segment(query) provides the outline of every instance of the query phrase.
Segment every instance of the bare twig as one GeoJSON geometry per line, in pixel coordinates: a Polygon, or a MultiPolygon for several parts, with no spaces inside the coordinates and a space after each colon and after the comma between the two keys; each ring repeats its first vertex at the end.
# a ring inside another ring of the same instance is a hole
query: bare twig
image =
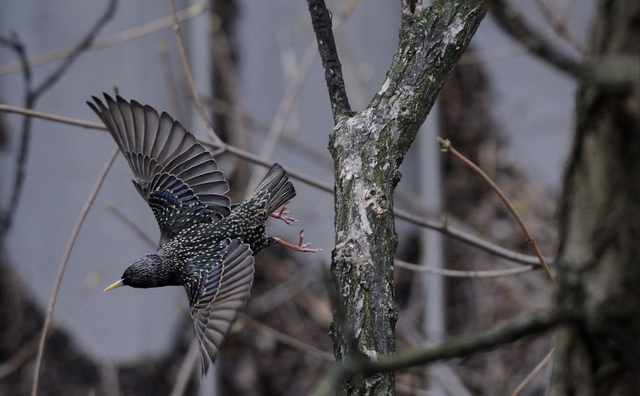
{"type": "Polygon", "coordinates": [[[561,13],[556,2],[552,1],[534,0],[540,10],[548,20],[556,33],[570,44],[579,54],[584,55],[585,51],[584,49],[570,30],[566,22],[565,18],[561,13]]]}
{"type": "MultiPolygon", "coordinates": [[[[173,17],[167,16],[121,32],[110,35],[98,40],[93,41],[86,49],[91,50],[104,48],[135,39],[162,29],[171,26],[173,22],[173,17]]],[[[70,56],[74,50],[69,48],[63,49],[33,56],[28,59],[29,64],[32,68],[70,56]]],[[[198,3],[178,12],[178,18],[180,22],[196,17],[206,10],[206,3],[198,3]]],[[[19,61],[13,62],[0,66],[0,77],[23,70],[23,63],[19,61]]]]}
{"type": "Polygon", "coordinates": [[[438,137],[438,143],[442,146],[442,151],[450,153],[463,162],[480,176],[498,195],[505,204],[510,212],[516,220],[526,238],[527,242],[538,258],[550,281],[555,285],[555,280],[547,263],[532,235],[520,215],[510,201],[497,185],[496,185],[486,173],[471,161],[465,157],[454,148],[451,145],[450,141],[438,137]]]}
{"type": "Polygon", "coordinates": [[[283,344],[313,356],[323,361],[331,362],[335,360],[332,354],[322,350],[312,345],[303,342],[295,338],[281,332],[271,327],[257,321],[251,318],[247,315],[240,312],[239,317],[244,323],[257,330],[265,332],[283,344]]]}
{"type": "MultiPolygon", "coordinates": [[[[502,247],[450,226],[444,221],[434,221],[397,208],[393,210],[397,217],[413,224],[434,230],[487,252],[517,263],[532,265],[540,265],[537,257],[522,254],[502,247]]],[[[107,130],[103,124],[90,122],[66,117],[62,117],[51,114],[0,104],[0,111],[29,115],[49,120],[92,129],[107,130]]],[[[288,170],[289,176],[312,186],[329,193],[333,193],[333,187],[327,183],[314,179],[294,170],[288,170]]],[[[267,167],[272,164],[255,155],[230,145],[224,145],[222,150],[249,161],[267,167]]],[[[199,140],[201,144],[214,148],[218,147],[211,142],[199,140]]]]}
{"type": "Polygon", "coordinates": [[[492,14],[499,25],[510,35],[520,42],[532,52],[558,69],[575,77],[578,77],[584,74],[584,68],[580,61],[567,56],[564,51],[558,48],[531,27],[521,14],[520,14],[504,0],[487,0],[486,2],[490,9],[492,14]]]}
{"type": "Polygon", "coordinates": [[[187,385],[197,361],[199,353],[198,340],[194,337],[191,342],[187,353],[184,358],[179,370],[176,381],[170,394],[170,396],[179,396],[183,395],[186,389],[187,385]]]}
{"type": "Polygon", "coordinates": [[[106,126],[102,123],[93,122],[72,118],[60,116],[53,114],[10,105],[0,104],[0,111],[11,113],[24,115],[30,117],[36,117],[42,119],[65,124],[92,129],[107,130],[106,126]]]}
{"type": "Polygon", "coordinates": [[[78,235],[90,208],[91,208],[106,176],[119,151],[116,147],[110,156],[100,174],[97,181],[81,211],[71,234],[60,264],[45,316],[44,324],[41,335],[35,364],[33,377],[32,396],[37,396],[40,369],[43,355],[47,332],[48,328],[50,324],[53,311],[66,266],[78,235]]]}
{"type": "MultiPolygon", "coordinates": [[[[14,179],[8,206],[6,210],[0,214],[0,235],[4,235],[8,231],[12,224],[19,202],[24,182],[26,165],[30,145],[31,129],[31,117],[26,117],[23,121],[22,125],[20,142],[18,150],[18,155],[16,159],[16,166],[14,179]]],[[[36,97],[32,95],[33,90],[31,70],[24,46],[14,34],[10,41],[0,37],[0,44],[9,47],[15,51],[23,67],[23,76],[26,94],[25,96],[24,107],[30,110],[34,106],[36,97]]]]}
{"type": "MultiPolygon", "coordinates": [[[[266,160],[270,160],[291,113],[300,89],[317,57],[317,50],[310,46],[304,56],[296,71],[295,75],[290,79],[270,127],[264,144],[261,152],[260,157],[266,160]]],[[[254,172],[248,184],[249,187],[257,185],[261,177],[258,173],[254,172]]]]}
{"type": "MultiPolygon", "coordinates": [[[[309,45],[293,77],[290,79],[268,132],[265,143],[261,152],[260,157],[266,160],[270,160],[290,115],[300,90],[318,56],[318,52],[313,45],[309,45]]],[[[358,3],[351,0],[348,0],[342,10],[341,14],[342,18],[338,20],[331,30],[336,31],[355,9],[358,3]]],[[[261,176],[254,172],[252,178],[248,184],[249,188],[258,184],[261,176]]]]}
{"type": "Polygon", "coordinates": [[[104,205],[107,211],[111,213],[119,220],[128,228],[134,232],[138,237],[148,245],[153,248],[157,248],[157,242],[154,242],[137,224],[132,221],[124,214],[119,210],[110,202],[106,202],[104,205]]]}
{"type": "MultiPolygon", "coordinates": [[[[394,212],[397,218],[402,219],[416,225],[436,231],[482,250],[486,252],[516,263],[535,266],[540,264],[538,257],[519,253],[505,248],[448,225],[446,221],[431,220],[395,207],[394,212]]],[[[0,111],[31,116],[75,126],[106,131],[104,124],[55,115],[8,105],[0,104],[0,111]]],[[[262,159],[258,156],[236,147],[226,144],[220,147],[209,141],[198,139],[200,143],[208,147],[218,149],[219,153],[226,152],[253,163],[267,167],[272,166],[271,162],[262,159]]],[[[328,193],[333,193],[333,188],[330,184],[288,168],[287,172],[289,176],[328,193]]],[[[545,259],[550,262],[549,258],[545,259]]]]}
{"type": "Polygon", "coordinates": [[[189,63],[181,33],[179,21],[174,0],[169,0],[169,4],[173,20],[173,27],[176,37],[176,41],[179,51],[181,60],[192,98],[202,120],[215,144],[219,147],[223,146],[223,143],[214,130],[206,114],[203,106],[200,100],[189,63]]]}
{"type": "Polygon", "coordinates": [[[180,94],[182,88],[177,80],[178,78],[178,74],[174,68],[171,59],[171,54],[169,50],[169,41],[163,38],[159,43],[159,55],[161,62],[162,69],[167,86],[168,95],[167,93],[171,108],[175,110],[174,119],[180,120],[186,118],[182,110],[180,94]]]}
{"type": "Polygon", "coordinates": [[[548,363],[551,359],[554,353],[555,348],[553,348],[538,364],[520,384],[514,391],[511,396],[518,396],[522,391],[531,381],[548,363]]]}
{"type": "MultiPolygon", "coordinates": [[[[86,280],[82,288],[74,296],[62,309],[55,322],[48,328],[47,337],[51,336],[58,327],[79,307],[86,301],[90,293],[94,292],[97,287],[100,283],[101,277],[95,274],[91,274],[86,280]]],[[[38,332],[30,339],[21,345],[19,350],[13,354],[10,358],[0,364],[0,380],[6,377],[26,363],[38,350],[39,341],[42,333],[38,332]]]]}
{"type": "Polygon", "coordinates": [[[113,16],[116,10],[117,0],[111,0],[109,3],[105,12],[83,39],[62,62],[53,73],[52,73],[33,91],[32,95],[37,98],[45,91],[53,85],[62,75],[68,71],[71,65],[78,57],[80,55],[89,48],[95,37],[99,32],[113,16]]]}
{"type": "Polygon", "coordinates": [[[334,394],[336,388],[344,379],[357,374],[365,376],[370,376],[377,373],[400,370],[440,360],[464,357],[480,352],[492,349],[502,345],[520,340],[524,337],[542,333],[572,319],[567,313],[548,311],[528,315],[514,319],[505,325],[494,330],[477,336],[463,337],[442,342],[432,346],[416,348],[382,356],[377,360],[359,359],[348,358],[334,365],[317,387],[313,395],[317,396],[334,394]]]}
{"type": "MultiPolygon", "coordinates": [[[[446,220],[438,221],[428,219],[424,217],[413,214],[401,209],[395,208],[394,212],[397,217],[423,227],[434,230],[474,247],[507,260],[517,263],[536,266],[541,265],[538,257],[519,253],[505,248],[468,233],[456,228],[449,226],[446,220]]],[[[546,261],[551,261],[547,257],[546,261]]]]}
{"type": "MultiPolygon", "coordinates": [[[[417,225],[437,231],[475,247],[513,262],[530,265],[539,265],[538,257],[521,254],[489,242],[453,227],[448,226],[447,221],[433,221],[398,208],[394,209],[397,217],[417,225]]],[[[104,124],[85,121],[66,117],[62,117],[47,113],[29,110],[17,107],[0,104],[0,111],[4,111],[19,114],[23,114],[62,123],[93,129],[106,130],[104,124]]],[[[269,167],[271,163],[262,159],[255,155],[230,145],[224,145],[222,150],[254,163],[269,167]]],[[[288,170],[288,174],[292,177],[329,193],[333,193],[333,187],[327,183],[314,179],[294,170],[288,170]]],[[[214,148],[218,147],[211,142],[199,140],[201,144],[214,148]]]]}
{"type": "Polygon", "coordinates": [[[496,270],[471,271],[449,270],[447,269],[433,268],[406,262],[401,260],[395,259],[394,264],[399,267],[418,272],[423,272],[438,275],[452,277],[479,278],[491,278],[496,277],[511,276],[528,272],[539,268],[541,267],[526,266],[508,269],[496,270]]]}
{"type": "MultiPolygon", "coordinates": [[[[23,66],[23,72],[25,80],[26,92],[24,108],[32,109],[41,95],[54,84],[69,70],[71,65],[90,45],[97,34],[115,14],[117,0],[111,0],[105,12],[83,39],[48,77],[37,87],[32,87],[31,68],[22,45],[14,38],[12,47],[18,55],[23,66]]],[[[0,233],[6,232],[10,227],[18,206],[23,188],[26,165],[29,151],[31,131],[31,118],[27,116],[24,120],[22,131],[22,136],[16,164],[16,174],[8,208],[0,220],[0,233]]],[[[5,40],[1,40],[0,44],[6,45],[5,40]]]]}

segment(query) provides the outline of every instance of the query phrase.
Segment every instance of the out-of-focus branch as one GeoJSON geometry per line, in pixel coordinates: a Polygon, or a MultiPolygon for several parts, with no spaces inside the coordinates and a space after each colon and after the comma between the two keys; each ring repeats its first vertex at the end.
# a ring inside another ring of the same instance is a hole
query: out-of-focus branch
{"type": "Polygon", "coordinates": [[[191,342],[188,350],[181,364],[172,390],[169,396],[180,396],[184,395],[190,378],[198,360],[199,354],[198,340],[194,337],[191,342]]]}
{"type": "MultiPolygon", "coordinates": [[[[5,234],[11,227],[19,201],[24,182],[26,165],[30,143],[31,133],[31,117],[25,117],[22,124],[20,142],[18,150],[18,155],[16,159],[13,184],[7,209],[0,212],[0,238],[4,239],[5,234]]],[[[9,47],[15,52],[23,66],[23,77],[26,93],[24,103],[24,107],[31,110],[34,106],[35,98],[32,94],[33,91],[31,70],[24,46],[15,34],[10,39],[6,39],[0,36],[0,44],[9,47]]]]}
{"type": "Polygon", "coordinates": [[[192,98],[197,109],[204,124],[207,128],[211,137],[218,146],[222,146],[222,142],[214,130],[204,110],[204,108],[200,100],[194,80],[184,44],[180,28],[179,20],[174,0],[169,0],[169,4],[173,20],[173,27],[176,37],[176,41],[179,51],[181,60],[192,98]]]}
{"type": "Polygon", "coordinates": [[[106,210],[112,214],[129,229],[135,234],[152,249],[157,248],[157,242],[153,240],[134,222],[130,219],[110,202],[106,202],[104,206],[106,210]]]}
{"type": "Polygon", "coordinates": [[[109,3],[105,12],[83,39],[62,62],[54,72],[49,75],[37,88],[35,88],[32,94],[34,98],[38,97],[55,83],[62,75],[68,71],[72,63],[84,52],[89,48],[99,32],[108,22],[114,16],[118,0],[111,0],[109,3]]]}
{"type": "Polygon", "coordinates": [[[507,269],[495,270],[467,271],[454,270],[426,267],[426,266],[409,263],[395,258],[394,263],[395,266],[417,272],[423,272],[435,275],[453,277],[478,278],[487,278],[509,276],[525,273],[539,268],[541,267],[535,267],[530,265],[521,267],[507,269]]]}
{"type": "Polygon", "coordinates": [[[529,374],[519,385],[513,392],[511,396],[518,396],[531,381],[534,377],[535,378],[549,362],[553,356],[554,350],[555,349],[551,349],[547,354],[529,374]]]}
{"type": "MultiPolygon", "coordinates": [[[[0,40],[0,44],[7,45],[12,48],[18,55],[23,68],[26,90],[24,108],[32,109],[41,95],[61,78],[70,68],[72,64],[91,44],[98,33],[115,14],[117,0],[111,0],[105,12],[83,39],[51,74],[37,87],[32,87],[31,68],[23,46],[15,37],[9,45],[4,40],[0,40]]],[[[31,117],[26,117],[23,122],[21,142],[18,151],[13,189],[7,210],[0,215],[0,235],[4,234],[10,227],[19,204],[24,182],[26,164],[28,157],[31,132],[31,117]]]]}
{"type": "MultiPolygon", "coordinates": [[[[172,16],[167,16],[130,29],[126,30],[92,41],[86,49],[91,50],[104,48],[132,40],[165,28],[171,26],[173,22],[172,16]]],[[[68,48],[56,50],[46,53],[33,56],[28,59],[31,68],[51,62],[66,58],[72,54],[74,49],[68,48]]],[[[197,3],[185,9],[178,12],[178,18],[180,22],[193,18],[201,14],[206,8],[206,4],[202,3],[197,3]]],[[[23,70],[23,62],[17,61],[0,66],[0,77],[23,70]]]]}
{"type": "MultiPolygon", "coordinates": [[[[585,51],[583,47],[569,29],[565,18],[561,13],[556,2],[552,1],[534,0],[539,9],[546,17],[556,33],[570,44],[579,54],[584,55],[585,51]]],[[[576,5],[574,1],[572,5],[576,5]]]]}
{"type": "MultiPolygon", "coordinates": [[[[307,77],[318,56],[318,50],[312,45],[309,46],[298,66],[289,81],[286,88],[273,121],[270,127],[263,147],[260,156],[266,160],[270,160],[279,141],[287,121],[289,118],[301,88],[307,77]]],[[[331,28],[334,32],[346,21],[360,2],[352,0],[347,0],[341,8],[340,17],[337,21],[332,20],[336,24],[331,28]]],[[[260,179],[265,175],[253,172],[252,178],[247,185],[249,188],[258,184],[260,179]]],[[[245,195],[251,193],[248,189],[245,195]]]]}
{"type": "Polygon", "coordinates": [[[53,114],[21,107],[13,106],[4,104],[0,104],[0,111],[23,115],[29,117],[34,117],[50,121],[86,128],[107,131],[106,127],[103,123],[99,123],[82,120],[68,117],[60,116],[53,114]]]}
{"type": "Polygon", "coordinates": [[[34,369],[32,390],[31,395],[37,396],[38,392],[39,375],[48,328],[50,323],[58,293],[69,258],[80,230],[85,220],[89,210],[92,206],[110,168],[119,151],[116,147],[107,161],[100,174],[94,187],[90,193],[88,198],[80,213],[70,237],[61,261],[51,295],[45,316],[43,328],[40,338],[38,352],[34,369]]]}
{"type": "Polygon", "coordinates": [[[584,74],[584,68],[580,60],[567,56],[566,52],[557,47],[540,33],[530,26],[523,16],[519,13],[504,0],[485,0],[495,20],[508,34],[521,43],[533,53],[560,70],[573,76],[578,77],[584,74]]]}
{"type": "Polygon", "coordinates": [[[267,333],[278,341],[290,347],[315,357],[323,361],[330,362],[334,361],[333,355],[320,349],[281,332],[273,328],[253,319],[244,313],[240,313],[239,318],[246,324],[256,330],[267,333]]]}
{"type": "MultiPolygon", "coordinates": [[[[451,226],[445,221],[431,220],[423,216],[414,214],[402,209],[395,208],[394,212],[397,218],[402,219],[416,225],[436,231],[491,254],[516,263],[536,266],[540,265],[539,259],[534,256],[522,254],[505,248],[451,226]]],[[[81,127],[106,131],[104,124],[55,115],[8,105],[0,104],[0,111],[25,115],[81,127]]],[[[239,148],[226,144],[221,147],[209,141],[198,139],[200,143],[210,148],[219,149],[221,153],[226,152],[256,164],[268,167],[272,165],[270,162],[239,148]]],[[[289,176],[326,192],[333,193],[333,187],[329,184],[289,168],[287,172],[289,176]]],[[[546,258],[547,262],[551,262],[551,258],[546,258]]]]}
{"type": "MultiPolygon", "coordinates": [[[[46,337],[48,338],[59,328],[60,324],[64,323],[74,311],[94,293],[101,281],[101,276],[96,274],[90,274],[87,278],[83,286],[71,301],[61,311],[56,318],[57,320],[50,325],[46,337]]],[[[37,333],[32,338],[20,345],[20,349],[8,359],[0,363],[0,382],[8,376],[23,366],[23,365],[37,354],[39,342],[41,337],[41,333],[37,333]]]]}
{"type": "Polygon", "coordinates": [[[561,324],[572,320],[571,316],[564,313],[551,311],[545,311],[517,318],[499,328],[485,334],[448,340],[433,346],[417,348],[383,356],[377,360],[357,359],[350,358],[334,365],[317,387],[313,395],[320,396],[334,394],[336,387],[347,377],[360,375],[366,377],[379,373],[400,370],[440,360],[464,357],[480,352],[489,350],[505,344],[517,341],[527,336],[543,333],[561,324]]]}

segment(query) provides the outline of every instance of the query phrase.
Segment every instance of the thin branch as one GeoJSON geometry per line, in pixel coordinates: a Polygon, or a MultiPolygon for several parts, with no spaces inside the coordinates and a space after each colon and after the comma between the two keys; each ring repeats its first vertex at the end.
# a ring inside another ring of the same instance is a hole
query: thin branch
{"type": "Polygon", "coordinates": [[[239,317],[244,323],[257,330],[267,333],[275,339],[285,345],[313,356],[323,361],[330,362],[335,361],[333,355],[314,346],[306,343],[299,340],[251,318],[247,315],[240,312],[239,317]]]}
{"type": "MultiPolygon", "coordinates": [[[[488,253],[513,262],[527,265],[540,266],[540,261],[538,257],[519,253],[505,248],[448,225],[447,220],[438,221],[430,220],[424,217],[413,214],[401,209],[395,209],[394,212],[398,218],[408,221],[413,224],[437,231],[447,236],[451,237],[471,246],[475,247],[488,253]]],[[[551,261],[547,257],[546,261],[551,261]]]]}
{"type": "Polygon", "coordinates": [[[528,23],[523,16],[519,13],[504,0],[487,0],[486,2],[492,12],[491,13],[498,24],[506,32],[525,46],[532,52],[547,62],[560,70],[573,76],[578,77],[584,74],[584,68],[581,62],[566,55],[566,52],[557,47],[550,41],[544,38],[540,33],[535,31],[528,23]]]}
{"type": "Polygon", "coordinates": [[[503,47],[479,50],[473,50],[465,52],[458,63],[458,65],[470,65],[487,63],[501,60],[510,59],[520,56],[529,52],[527,49],[520,45],[516,44],[508,47],[503,47]]]}
{"type": "Polygon", "coordinates": [[[514,391],[511,396],[518,396],[526,386],[530,383],[533,378],[538,375],[541,370],[548,364],[552,357],[554,353],[555,348],[552,348],[550,352],[540,361],[532,371],[520,384],[514,391]]]}
{"type": "MultiPolygon", "coordinates": [[[[416,225],[436,231],[491,254],[516,263],[536,266],[541,264],[536,256],[525,255],[505,248],[448,225],[447,221],[442,221],[431,220],[419,215],[413,214],[403,209],[395,208],[394,212],[397,218],[402,219],[416,225]]],[[[0,104],[0,111],[31,116],[80,127],[106,131],[104,124],[55,115],[8,105],[0,104]]],[[[273,163],[262,159],[256,155],[231,145],[224,144],[219,146],[209,141],[198,139],[199,143],[218,150],[217,155],[226,152],[255,164],[270,167],[273,163]]],[[[334,190],[330,184],[306,175],[293,169],[288,169],[287,174],[291,177],[311,186],[332,194],[334,190]]],[[[551,262],[551,258],[546,258],[547,262],[551,262]]]]}
{"type": "Polygon", "coordinates": [[[220,147],[223,143],[214,130],[206,114],[199,97],[192,73],[182,37],[177,13],[174,0],[169,0],[169,4],[173,20],[173,28],[175,33],[177,45],[179,50],[181,60],[192,98],[202,120],[215,144],[220,147]]]}
{"type": "Polygon", "coordinates": [[[411,396],[442,396],[442,393],[436,393],[426,390],[416,388],[415,385],[411,385],[400,382],[401,380],[400,378],[396,383],[396,388],[397,394],[405,394],[411,396]]]}
{"type": "Polygon", "coordinates": [[[401,260],[395,259],[394,264],[395,266],[417,272],[423,272],[442,276],[472,278],[491,278],[515,275],[533,271],[541,267],[530,266],[532,265],[508,269],[496,270],[470,271],[465,271],[434,268],[424,266],[410,263],[401,260]]]}
{"type": "MultiPolygon", "coordinates": [[[[293,77],[290,79],[268,132],[259,157],[269,161],[272,157],[278,142],[298,96],[301,87],[306,79],[311,68],[315,62],[317,56],[317,52],[314,48],[310,46],[304,56],[293,77]]],[[[254,172],[248,184],[248,188],[257,185],[262,176],[254,172]]]]}
{"type": "Polygon", "coordinates": [[[466,357],[479,352],[490,350],[505,344],[517,341],[525,337],[542,333],[571,320],[570,316],[564,313],[549,311],[543,311],[514,319],[508,323],[492,331],[476,336],[463,337],[442,342],[436,345],[416,348],[383,356],[376,360],[357,359],[349,358],[333,366],[318,386],[312,395],[317,396],[330,395],[334,393],[337,386],[346,378],[357,375],[367,377],[377,373],[401,370],[436,361],[448,359],[466,357]]]}
{"type": "Polygon", "coordinates": [[[313,29],[317,38],[318,46],[318,51],[320,55],[325,72],[325,78],[329,92],[330,102],[335,123],[344,116],[349,116],[351,112],[351,108],[349,104],[339,59],[334,39],[332,27],[331,15],[326,6],[324,0],[307,0],[309,10],[313,29]]]}
{"type": "MultiPolygon", "coordinates": [[[[59,327],[68,318],[82,305],[97,288],[100,285],[101,277],[95,274],[92,274],[87,277],[82,287],[60,311],[56,321],[52,323],[47,332],[47,337],[50,337],[59,327]]],[[[10,358],[0,363],[0,381],[17,370],[37,353],[41,332],[37,332],[27,341],[23,343],[18,351],[13,354],[10,358]]]]}
{"type": "Polygon", "coordinates": [[[119,151],[116,147],[110,156],[100,174],[97,181],[81,211],[71,234],[60,264],[45,316],[44,324],[42,330],[35,364],[33,377],[32,396],[37,396],[40,369],[42,361],[48,328],[50,324],[53,311],[66,266],[80,230],[89,211],[92,206],[105,178],[119,151]]]}
{"type": "Polygon", "coordinates": [[[252,305],[251,312],[253,316],[263,316],[281,305],[285,302],[290,300],[300,291],[307,288],[309,284],[317,280],[317,275],[315,271],[303,270],[299,270],[285,281],[271,288],[263,294],[258,296],[252,296],[252,305]]]}
{"type": "Polygon", "coordinates": [[[133,232],[145,243],[152,248],[157,248],[158,243],[154,241],[135,223],[128,217],[115,207],[112,203],[108,201],[104,205],[107,211],[112,214],[128,228],[133,232]]]}
{"type": "Polygon", "coordinates": [[[449,140],[438,138],[438,143],[443,147],[442,151],[451,153],[453,155],[464,163],[474,171],[492,188],[505,204],[512,215],[516,220],[526,238],[527,242],[538,258],[549,279],[555,286],[556,284],[554,277],[534,238],[518,212],[503,192],[491,179],[486,173],[471,161],[465,157],[454,148],[452,146],[449,140]]]}
{"type": "MultiPolygon", "coordinates": [[[[2,104],[0,104],[0,111],[36,117],[52,121],[85,128],[101,130],[106,131],[107,129],[103,123],[99,123],[59,116],[53,114],[2,104]]],[[[219,145],[210,141],[197,138],[198,142],[217,151],[211,154],[215,156],[226,152],[253,163],[261,165],[267,168],[273,166],[272,162],[262,159],[256,155],[236,147],[222,143],[219,145]]],[[[330,193],[333,193],[333,188],[330,184],[314,179],[294,170],[287,170],[288,175],[305,183],[330,193]]]]}
{"type": "Polygon", "coordinates": [[[584,49],[570,30],[564,17],[561,13],[556,2],[554,1],[547,2],[542,0],[534,0],[539,9],[548,20],[550,24],[556,33],[570,44],[579,54],[584,55],[585,51],[584,49]]]}
{"type": "Polygon", "coordinates": [[[199,354],[198,340],[194,337],[191,342],[188,351],[183,360],[178,373],[176,381],[170,394],[170,396],[179,396],[184,395],[187,385],[197,361],[199,354]]]}
{"type": "MultiPolygon", "coordinates": [[[[84,38],[51,74],[37,87],[32,87],[31,68],[23,46],[15,37],[12,47],[18,55],[23,66],[23,73],[26,87],[25,108],[32,109],[41,95],[61,78],[67,71],[80,54],[88,48],[97,34],[114,15],[116,6],[118,0],[111,0],[105,12],[84,38]]],[[[24,118],[20,145],[16,162],[16,173],[8,209],[2,216],[0,220],[0,233],[5,233],[10,227],[17,209],[23,189],[26,165],[29,151],[31,134],[31,117],[24,118]]],[[[0,44],[7,45],[4,40],[0,40],[0,44]]]]}
{"type": "MultiPolygon", "coordinates": [[[[16,166],[14,179],[8,206],[6,210],[0,216],[0,234],[4,236],[11,226],[18,206],[24,183],[26,165],[30,145],[32,117],[26,117],[23,121],[21,131],[21,135],[16,162],[16,166]]],[[[9,40],[0,37],[0,44],[9,47],[15,51],[23,67],[23,76],[26,94],[24,102],[24,107],[30,109],[34,107],[35,98],[32,94],[33,90],[32,85],[32,75],[31,70],[24,46],[15,35],[9,40]]]]}
{"type": "MultiPolygon", "coordinates": [[[[107,36],[101,39],[93,41],[86,49],[91,50],[104,48],[138,38],[168,27],[173,24],[173,20],[172,16],[167,16],[127,30],[107,36]]],[[[32,68],[38,66],[65,58],[69,56],[73,53],[74,49],[66,48],[42,54],[36,55],[28,59],[29,63],[32,68]]],[[[178,18],[180,22],[193,18],[203,13],[206,9],[206,3],[196,3],[184,10],[178,11],[178,18]]],[[[0,66],[0,77],[23,70],[23,63],[19,61],[13,62],[0,66]]]]}
{"type": "Polygon", "coordinates": [[[161,39],[158,50],[162,69],[167,87],[167,96],[169,100],[169,107],[175,111],[174,120],[187,119],[182,110],[180,94],[181,94],[181,87],[178,81],[178,74],[174,68],[171,58],[171,53],[169,49],[169,43],[167,39],[161,39]]]}
{"type": "MultiPolygon", "coordinates": [[[[311,69],[318,55],[318,51],[311,45],[309,45],[293,77],[290,79],[268,132],[260,157],[266,160],[270,160],[286,124],[286,122],[289,118],[299,92],[311,69]]],[[[337,31],[344,22],[356,8],[359,2],[348,0],[342,8],[341,17],[332,28],[332,31],[337,31]]],[[[254,172],[252,178],[248,184],[249,188],[258,184],[261,176],[254,172]]],[[[248,190],[246,196],[251,191],[248,190]]]]}
{"type": "Polygon", "coordinates": [[[71,52],[62,62],[53,73],[52,73],[34,90],[32,94],[34,98],[38,97],[55,83],[63,75],[68,71],[71,65],[83,52],[89,48],[95,37],[111,18],[114,16],[117,4],[117,0],[111,0],[109,3],[105,12],[84,38],[71,52]]]}
{"type": "Polygon", "coordinates": [[[27,116],[28,117],[34,117],[50,121],[71,125],[85,128],[102,130],[106,131],[107,129],[103,123],[99,123],[82,120],[74,118],[60,116],[53,114],[20,107],[3,104],[0,104],[0,111],[27,116]]]}

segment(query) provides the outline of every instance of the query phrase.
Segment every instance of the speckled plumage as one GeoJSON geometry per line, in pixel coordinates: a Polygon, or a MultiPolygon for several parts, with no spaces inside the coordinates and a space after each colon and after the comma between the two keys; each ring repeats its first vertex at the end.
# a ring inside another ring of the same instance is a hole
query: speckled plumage
{"type": "Polygon", "coordinates": [[[161,231],[160,243],[156,253],[143,256],[127,268],[119,281],[108,287],[105,291],[121,286],[128,286],[142,288],[183,285],[189,299],[194,328],[199,341],[203,375],[207,371],[209,362],[215,360],[221,344],[249,294],[253,279],[254,265],[253,255],[277,241],[265,235],[267,217],[295,196],[295,191],[283,168],[277,164],[273,166],[252,195],[242,203],[231,205],[227,196],[228,184],[213,158],[182,125],[166,113],[159,115],[157,110],[134,101],[127,101],[118,96],[115,100],[105,94],[106,106],[99,98],[93,97],[95,103],[87,102],[105,124],[134,172],[134,186],[151,208],[161,231]]]}

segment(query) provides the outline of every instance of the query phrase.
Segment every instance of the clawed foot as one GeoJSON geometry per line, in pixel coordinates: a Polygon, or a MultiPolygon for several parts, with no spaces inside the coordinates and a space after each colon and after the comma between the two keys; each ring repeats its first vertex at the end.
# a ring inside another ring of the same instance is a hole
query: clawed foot
{"type": "Polygon", "coordinates": [[[281,244],[284,246],[296,251],[303,252],[310,252],[314,253],[322,251],[320,249],[315,249],[309,248],[310,243],[302,244],[304,238],[303,231],[300,231],[298,245],[294,245],[279,238],[275,237],[274,238],[276,242],[281,244]]]}
{"type": "Polygon", "coordinates": [[[296,219],[292,217],[286,216],[289,212],[286,208],[286,204],[282,206],[282,208],[276,213],[272,213],[268,216],[270,216],[274,218],[279,219],[283,221],[288,225],[292,225],[295,221],[298,221],[296,219]]]}

